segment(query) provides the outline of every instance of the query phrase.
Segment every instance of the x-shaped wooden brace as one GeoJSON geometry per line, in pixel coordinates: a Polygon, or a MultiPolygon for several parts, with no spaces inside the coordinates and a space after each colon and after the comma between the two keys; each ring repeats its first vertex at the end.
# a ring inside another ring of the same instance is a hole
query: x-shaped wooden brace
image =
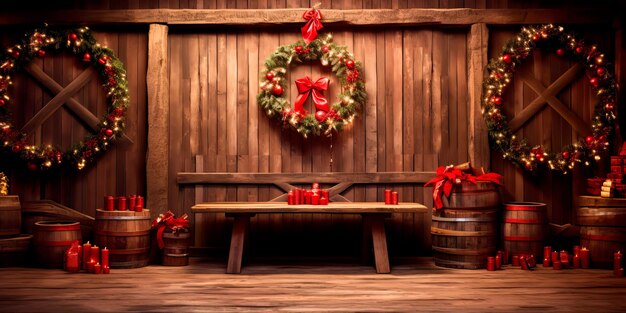
{"type": "MultiPolygon", "coordinates": [[[[330,201],[341,202],[349,202],[351,201],[340,194],[354,184],[350,182],[343,182],[339,183],[328,189],[330,201]]],[[[286,193],[279,196],[275,198],[270,200],[270,202],[274,202],[287,201],[288,196],[287,192],[291,190],[298,188],[288,183],[282,183],[274,182],[273,184],[284,191],[286,193]]]]}
{"type": "Polygon", "coordinates": [[[520,128],[532,117],[547,104],[563,117],[578,133],[584,136],[590,134],[590,129],[586,123],[577,115],[566,107],[556,96],[560,91],[575,80],[582,68],[582,65],[576,64],[568,70],[549,86],[545,88],[542,83],[534,78],[526,78],[525,83],[539,96],[535,99],[525,108],[510,121],[509,126],[514,133],[520,128]]]}
{"type": "MultiPolygon", "coordinates": [[[[64,104],[84,123],[94,132],[98,132],[100,129],[97,125],[101,122],[97,117],[79,102],[71,97],[89,82],[94,74],[97,74],[93,67],[89,67],[85,70],[69,84],[64,88],[48,75],[38,66],[31,62],[25,68],[28,73],[52,93],[56,95],[23,126],[22,132],[29,133],[36,127],[40,125],[45,121],[64,104]]],[[[131,143],[133,142],[125,133],[121,140],[131,143]]]]}

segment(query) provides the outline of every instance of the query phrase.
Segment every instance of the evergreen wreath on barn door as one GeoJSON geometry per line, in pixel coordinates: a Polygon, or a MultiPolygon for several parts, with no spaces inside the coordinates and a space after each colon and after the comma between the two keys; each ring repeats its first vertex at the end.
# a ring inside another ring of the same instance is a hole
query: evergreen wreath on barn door
{"type": "Polygon", "coordinates": [[[346,47],[335,44],[332,40],[332,35],[326,34],[323,39],[317,38],[317,31],[322,28],[320,11],[314,8],[304,12],[303,18],[309,22],[302,28],[303,39],[295,43],[281,46],[266,60],[260,83],[260,91],[257,97],[257,102],[269,117],[277,118],[286,126],[291,126],[306,138],[310,135],[321,135],[332,136],[332,131],[340,131],[347,125],[353,122],[358,110],[365,102],[366,97],[365,86],[361,76],[362,70],[361,63],[355,60],[353,55],[346,47]],[[339,78],[341,85],[341,93],[337,96],[339,100],[336,104],[329,105],[322,92],[328,88],[329,79],[324,77],[313,81],[307,76],[296,80],[296,84],[299,94],[293,107],[284,96],[286,88],[290,84],[286,80],[287,71],[294,61],[300,63],[318,61],[324,66],[331,66],[332,72],[339,78]],[[303,106],[310,94],[312,97],[317,112],[309,114],[303,106]]]}
{"type": "Polygon", "coordinates": [[[64,30],[56,30],[45,27],[27,33],[21,43],[9,47],[0,57],[0,136],[1,148],[16,155],[25,162],[30,170],[47,170],[53,168],[58,168],[64,165],[71,165],[78,169],[84,168],[89,161],[93,161],[95,156],[106,150],[110,142],[123,135],[124,119],[129,102],[126,75],[123,63],[116,57],[113,51],[98,44],[87,27],[64,30]],[[12,74],[21,70],[36,58],[43,58],[46,54],[54,52],[68,52],[72,53],[89,66],[93,66],[104,82],[103,86],[107,95],[108,107],[107,112],[96,127],[97,131],[86,136],[83,141],[64,151],[57,147],[51,145],[39,146],[26,143],[27,134],[14,127],[11,115],[12,110],[20,109],[19,104],[12,101],[9,95],[12,74]]]}
{"type": "Polygon", "coordinates": [[[493,148],[501,152],[504,158],[529,171],[534,172],[539,168],[544,167],[567,174],[579,163],[589,165],[592,161],[600,159],[600,154],[608,148],[615,118],[614,112],[617,90],[617,85],[604,61],[604,54],[598,51],[596,46],[589,45],[571,33],[565,32],[562,26],[548,25],[524,27],[520,33],[506,43],[499,58],[490,60],[487,69],[488,75],[483,82],[483,115],[487,125],[493,148]],[[595,109],[595,114],[591,121],[591,134],[567,146],[559,153],[550,152],[541,145],[532,146],[528,144],[526,139],[519,139],[510,128],[501,108],[504,103],[503,95],[506,88],[511,82],[515,71],[536,48],[554,52],[560,57],[570,57],[581,64],[585,71],[589,82],[598,99],[595,109]]]}

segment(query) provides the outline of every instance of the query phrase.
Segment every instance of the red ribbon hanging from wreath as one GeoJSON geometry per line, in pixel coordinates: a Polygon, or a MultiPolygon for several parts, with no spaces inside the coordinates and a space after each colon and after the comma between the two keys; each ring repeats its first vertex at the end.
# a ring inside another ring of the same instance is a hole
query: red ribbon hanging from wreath
{"type": "Polygon", "coordinates": [[[452,166],[440,166],[436,171],[437,176],[426,183],[425,186],[434,185],[433,194],[433,198],[436,209],[443,208],[442,195],[449,197],[455,184],[460,184],[464,181],[468,181],[475,184],[480,181],[492,182],[501,186],[502,175],[495,173],[488,173],[476,176],[466,173],[459,169],[452,166]]]}
{"type": "Polygon", "coordinates": [[[304,12],[303,17],[308,22],[301,29],[304,41],[308,44],[314,40],[318,35],[317,31],[323,28],[321,21],[322,16],[320,11],[314,8],[304,12]]]}
{"type": "Polygon", "coordinates": [[[184,231],[188,230],[189,226],[188,214],[183,214],[181,217],[175,218],[175,215],[170,211],[168,211],[164,214],[160,214],[158,218],[153,221],[152,226],[153,229],[157,229],[157,242],[160,249],[164,248],[163,234],[165,230],[170,230],[175,233],[180,231],[184,231]]]}
{"type": "Polygon", "coordinates": [[[319,78],[314,84],[308,76],[304,76],[306,77],[298,79],[295,82],[299,94],[296,99],[294,106],[294,110],[299,113],[305,114],[304,105],[310,94],[311,94],[315,106],[318,111],[328,112],[329,108],[328,102],[323,95],[322,92],[328,89],[329,79],[326,77],[319,78]]]}

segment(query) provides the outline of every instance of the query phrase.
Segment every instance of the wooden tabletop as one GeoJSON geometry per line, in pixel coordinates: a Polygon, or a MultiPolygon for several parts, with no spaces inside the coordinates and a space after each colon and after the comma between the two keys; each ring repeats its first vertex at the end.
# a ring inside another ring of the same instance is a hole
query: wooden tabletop
{"type": "Polygon", "coordinates": [[[200,203],[193,206],[192,211],[199,213],[203,212],[206,213],[352,213],[356,214],[367,213],[427,213],[431,211],[425,206],[421,204],[415,203],[402,202],[396,205],[387,205],[382,202],[332,202],[327,205],[289,205],[285,202],[210,202],[208,203],[200,203]]]}

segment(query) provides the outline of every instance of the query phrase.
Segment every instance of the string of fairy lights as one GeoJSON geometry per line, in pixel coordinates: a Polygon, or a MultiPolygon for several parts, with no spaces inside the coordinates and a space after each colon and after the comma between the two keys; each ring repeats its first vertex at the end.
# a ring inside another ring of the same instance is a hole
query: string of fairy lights
{"type": "Polygon", "coordinates": [[[117,58],[112,50],[99,44],[87,27],[59,30],[46,27],[26,33],[21,43],[9,47],[0,57],[0,130],[0,141],[4,153],[11,153],[26,164],[27,168],[33,171],[40,170],[47,170],[68,165],[77,169],[82,169],[99,154],[106,150],[111,142],[123,135],[125,114],[130,101],[125,69],[123,63],[117,58]],[[98,130],[89,134],[79,143],[65,150],[50,143],[38,145],[26,142],[28,135],[15,127],[12,120],[12,112],[21,109],[20,103],[14,102],[9,95],[9,90],[12,83],[12,76],[23,67],[37,58],[42,58],[51,52],[68,52],[74,54],[88,66],[94,66],[102,80],[108,104],[107,112],[97,126],[98,130]]]}
{"type": "Polygon", "coordinates": [[[563,27],[549,24],[545,25],[523,27],[521,31],[505,44],[499,57],[491,60],[487,67],[487,76],[483,82],[482,112],[487,125],[493,147],[502,153],[503,158],[526,170],[533,172],[544,167],[567,174],[579,164],[589,165],[594,161],[601,160],[601,154],[609,148],[610,137],[614,128],[617,85],[604,59],[605,55],[599,51],[595,45],[590,45],[570,32],[566,32],[563,27]],[[591,135],[583,137],[564,147],[560,153],[551,151],[542,145],[530,146],[526,139],[517,137],[509,127],[507,119],[503,112],[504,99],[503,94],[512,81],[514,72],[532,53],[535,48],[556,53],[560,57],[570,57],[583,66],[590,86],[598,101],[591,122],[591,135]]]}

